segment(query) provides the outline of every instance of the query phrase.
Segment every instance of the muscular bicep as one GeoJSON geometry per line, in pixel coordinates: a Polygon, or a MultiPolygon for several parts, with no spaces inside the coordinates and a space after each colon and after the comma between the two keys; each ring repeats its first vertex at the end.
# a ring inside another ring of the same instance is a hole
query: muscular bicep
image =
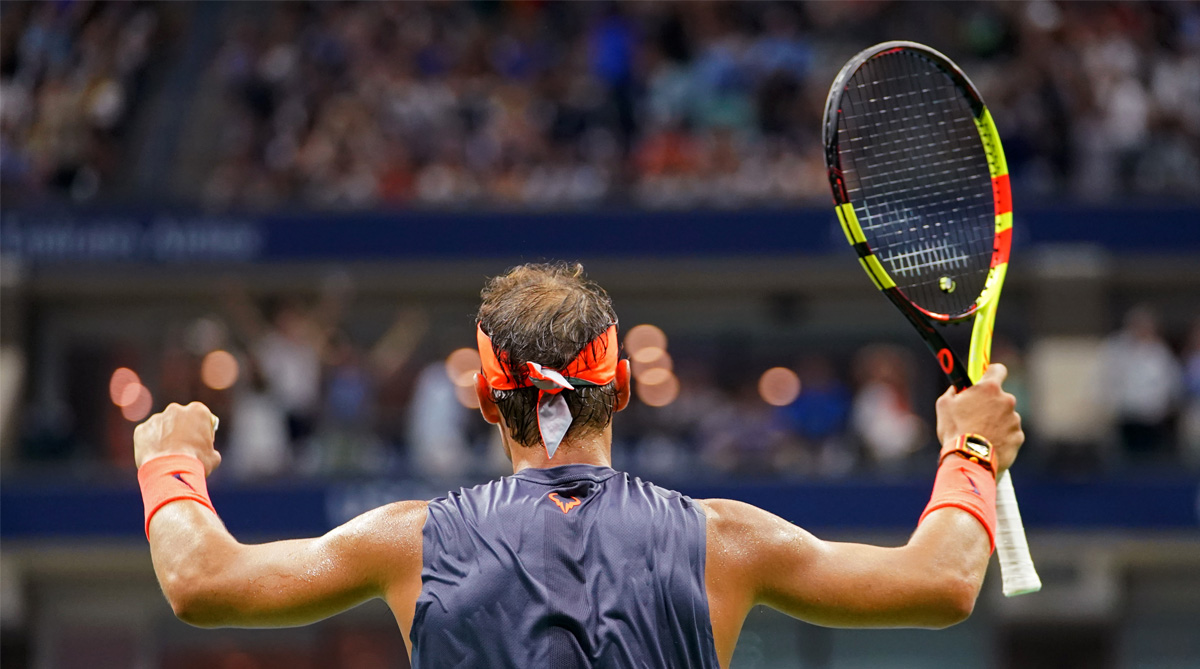
{"type": "Polygon", "coordinates": [[[355,519],[321,537],[246,545],[234,541],[211,513],[195,504],[172,504],[155,517],[151,535],[153,553],[164,591],[181,619],[196,625],[252,627],[300,625],[322,619],[375,597],[384,596],[396,583],[420,577],[420,535],[425,512],[423,503],[407,502],[377,509],[355,519]]]}
{"type": "Polygon", "coordinates": [[[819,540],[810,533],[770,513],[746,504],[723,501],[721,511],[727,540],[752,547],[735,567],[754,601],[816,624],[838,627],[940,627],[957,622],[970,612],[988,558],[987,535],[971,516],[951,508],[931,514],[906,546],[893,548],[819,540]]]}

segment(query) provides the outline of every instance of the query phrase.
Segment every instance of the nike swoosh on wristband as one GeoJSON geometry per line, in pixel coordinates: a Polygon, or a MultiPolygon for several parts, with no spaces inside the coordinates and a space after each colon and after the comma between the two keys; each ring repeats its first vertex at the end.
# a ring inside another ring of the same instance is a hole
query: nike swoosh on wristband
{"type": "Polygon", "coordinates": [[[182,474],[177,472],[171,475],[185,485],[194,492],[198,492],[193,486],[184,479],[183,480],[182,474]]]}
{"type": "Polygon", "coordinates": [[[970,483],[972,487],[972,492],[978,496],[978,497],[982,497],[982,493],[978,488],[976,484],[970,476],[965,469],[961,469],[964,476],[970,483]]]}

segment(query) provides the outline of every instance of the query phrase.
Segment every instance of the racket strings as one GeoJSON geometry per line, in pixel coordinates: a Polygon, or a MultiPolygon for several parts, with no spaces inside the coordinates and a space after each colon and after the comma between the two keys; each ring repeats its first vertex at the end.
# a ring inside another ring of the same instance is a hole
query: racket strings
{"type": "Polygon", "coordinates": [[[983,289],[994,241],[994,201],[987,158],[967,99],[952,80],[933,63],[910,53],[900,52],[872,58],[852,76],[842,97],[838,145],[847,191],[868,242],[899,288],[915,303],[930,312],[952,315],[968,312],[983,289]]]}
{"type": "Polygon", "coordinates": [[[930,269],[966,269],[970,267],[970,256],[960,251],[956,246],[943,241],[939,243],[932,243],[907,252],[894,254],[887,259],[893,269],[893,273],[905,277],[918,276],[923,272],[930,269]]]}
{"type": "MultiPolygon", "coordinates": [[[[942,130],[940,152],[927,152],[919,162],[912,160],[914,134],[910,129],[920,124],[919,114],[904,115],[919,105],[909,104],[888,111],[901,112],[889,116],[886,132],[899,138],[888,143],[894,145],[892,149],[883,153],[891,158],[879,161],[871,167],[880,171],[876,174],[864,175],[864,181],[881,181],[885,184],[907,189],[911,194],[900,201],[901,206],[914,202],[923,197],[945,203],[950,196],[960,203],[965,200],[955,182],[956,177],[969,177],[972,169],[962,158],[978,146],[972,135],[967,135],[972,142],[965,147],[961,142],[956,145],[944,132],[948,123],[944,120],[950,110],[936,108],[923,114],[926,122],[936,130],[942,130]],[[922,193],[921,188],[931,192],[922,193]]],[[[922,86],[916,91],[925,97],[917,103],[925,107],[945,106],[957,96],[953,87],[947,92],[953,97],[929,100],[929,86],[922,86]]],[[[907,68],[898,75],[887,78],[893,81],[912,81],[913,72],[907,68]]],[[[884,222],[871,228],[886,227],[890,220],[884,222]]],[[[914,58],[895,59],[911,63],[914,58]]],[[[958,212],[962,207],[952,206],[951,211],[958,212]]],[[[864,190],[869,190],[874,184],[865,184],[864,190]]],[[[901,229],[893,232],[898,235],[905,232],[901,229]]],[[[905,96],[901,91],[897,98],[905,96]]],[[[945,84],[944,80],[934,84],[945,84]]]]}

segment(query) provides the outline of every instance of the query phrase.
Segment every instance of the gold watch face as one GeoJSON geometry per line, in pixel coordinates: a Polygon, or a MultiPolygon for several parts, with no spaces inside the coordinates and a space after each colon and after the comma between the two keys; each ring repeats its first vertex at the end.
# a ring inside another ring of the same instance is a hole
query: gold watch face
{"type": "Polygon", "coordinates": [[[963,441],[963,449],[980,458],[986,460],[990,460],[991,454],[990,446],[968,438],[963,441]]]}

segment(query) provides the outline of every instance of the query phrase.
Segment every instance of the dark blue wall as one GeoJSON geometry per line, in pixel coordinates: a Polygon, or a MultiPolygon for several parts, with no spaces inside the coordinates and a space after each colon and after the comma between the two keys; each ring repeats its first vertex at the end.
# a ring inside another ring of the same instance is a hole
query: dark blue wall
{"type": "MultiPolygon", "coordinates": [[[[1016,482],[1025,524],[1029,530],[1089,530],[1128,529],[1200,531],[1200,485],[1194,477],[1136,478],[1077,482],[1023,480],[1016,482]]],[[[210,489],[214,503],[230,530],[243,539],[317,535],[371,508],[399,499],[425,499],[444,494],[446,488],[414,481],[294,482],[255,486],[225,485],[217,477],[210,489]]],[[[687,483],[677,488],[697,498],[720,497],[738,499],[762,507],[811,530],[870,530],[911,531],[928,499],[932,485],[932,478],[892,482],[864,479],[794,483],[687,483]]],[[[127,483],[105,485],[6,478],[0,493],[0,535],[4,540],[82,537],[138,538],[142,533],[142,507],[132,471],[127,483]]]]}
{"type": "MultiPolygon", "coordinates": [[[[8,210],[0,216],[0,247],[6,255],[39,264],[133,262],[234,262],[331,260],[517,258],[676,257],[770,256],[838,252],[845,243],[831,209],[779,209],[747,211],[596,211],[549,213],[507,212],[433,212],[411,211],[346,214],[281,213],[257,215],[213,214],[152,211],[81,212],[8,210]]],[[[1014,240],[1017,247],[1047,243],[1093,243],[1117,252],[1168,253],[1200,252],[1200,206],[1028,208],[1017,212],[1014,240]]]]}

